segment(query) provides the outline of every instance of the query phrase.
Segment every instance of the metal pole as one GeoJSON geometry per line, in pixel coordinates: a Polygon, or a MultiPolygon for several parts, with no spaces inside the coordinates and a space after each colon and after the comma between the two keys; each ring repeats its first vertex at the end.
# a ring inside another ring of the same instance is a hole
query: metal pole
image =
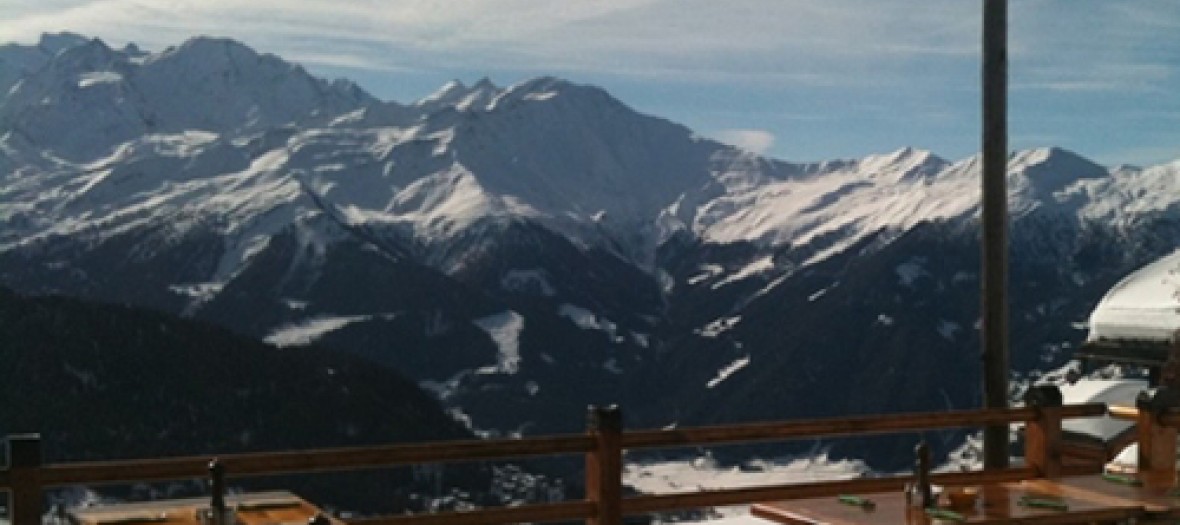
{"type": "MultiPolygon", "coordinates": [[[[983,108],[982,169],[982,270],[981,287],[982,309],[982,349],[985,408],[999,408],[1008,407],[1008,378],[1009,368],[1008,335],[1008,219],[1006,177],[1008,152],[1007,137],[1007,0],[983,0],[983,54],[982,77],[983,108]]],[[[984,467],[989,470],[1009,466],[1009,441],[1007,424],[984,428],[984,467]]]]}

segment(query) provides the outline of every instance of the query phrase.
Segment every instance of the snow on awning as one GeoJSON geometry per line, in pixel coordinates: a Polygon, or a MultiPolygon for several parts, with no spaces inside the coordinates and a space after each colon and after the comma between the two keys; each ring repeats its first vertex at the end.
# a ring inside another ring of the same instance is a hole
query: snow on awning
{"type": "Polygon", "coordinates": [[[1087,342],[1141,341],[1148,342],[1168,342],[1180,327],[1180,250],[1132,273],[1109,290],[1092,313],[1089,320],[1090,332],[1087,342]]]}
{"type": "MultiPolygon", "coordinates": [[[[1131,379],[1120,379],[1118,380],[1081,380],[1072,385],[1064,384],[1059,386],[1065,404],[1104,403],[1116,405],[1135,406],[1136,397],[1149,386],[1146,381],[1131,379]]],[[[1064,420],[1062,426],[1064,431],[1090,437],[1107,443],[1128,431],[1134,423],[1115,419],[1108,416],[1064,420]]]]}

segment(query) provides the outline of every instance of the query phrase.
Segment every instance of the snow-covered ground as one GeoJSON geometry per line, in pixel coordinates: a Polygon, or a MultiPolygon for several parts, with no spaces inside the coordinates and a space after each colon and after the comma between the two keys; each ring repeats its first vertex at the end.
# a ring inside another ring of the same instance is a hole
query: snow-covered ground
{"type": "MultiPolygon", "coordinates": [[[[762,486],[803,483],[856,478],[871,472],[863,462],[851,460],[833,460],[822,454],[811,457],[777,460],[751,460],[739,466],[721,466],[708,455],[689,460],[626,464],[622,482],[644,494],[668,494],[762,486]]],[[[703,513],[660,518],[655,522],[705,522],[711,525],[767,525],[766,521],[750,516],[748,505],[713,509],[703,513]]]]}

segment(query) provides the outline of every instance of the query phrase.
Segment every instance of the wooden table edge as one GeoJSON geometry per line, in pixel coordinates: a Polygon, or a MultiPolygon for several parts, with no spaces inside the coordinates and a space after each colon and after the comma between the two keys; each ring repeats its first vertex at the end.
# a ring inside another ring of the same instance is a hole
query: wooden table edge
{"type": "MultiPolygon", "coordinates": [[[[821,521],[796,512],[789,511],[776,506],[771,503],[756,503],[751,505],[750,512],[752,516],[780,523],[784,523],[788,525],[824,525],[828,522],[821,521]]],[[[791,500],[781,500],[785,502],[791,500]]]]}

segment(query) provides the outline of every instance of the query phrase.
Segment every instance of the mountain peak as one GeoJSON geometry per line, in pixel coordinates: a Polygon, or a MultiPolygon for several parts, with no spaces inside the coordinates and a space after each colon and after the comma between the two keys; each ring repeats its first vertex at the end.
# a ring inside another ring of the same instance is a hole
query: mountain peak
{"type": "Polygon", "coordinates": [[[1035,193],[1044,198],[1080,180],[1087,179],[1100,179],[1110,176],[1110,170],[1071,151],[1055,146],[1020,151],[1013,154],[1009,162],[1008,169],[1010,176],[1014,176],[1017,184],[1025,184],[1035,193]]]}
{"type": "Polygon", "coordinates": [[[550,100],[559,98],[565,100],[575,98],[583,103],[587,102],[609,106],[626,107],[602,88],[590,85],[577,84],[560,78],[549,76],[542,76],[523,81],[504,89],[492,103],[491,107],[498,107],[508,103],[518,103],[522,101],[537,102],[550,100]]]}
{"type": "Polygon", "coordinates": [[[42,33],[36,46],[51,56],[60,53],[62,50],[82,44],[88,41],[87,37],[71,32],[62,32],[58,33],[42,33]]]}
{"type": "Polygon", "coordinates": [[[487,109],[492,101],[503,91],[487,78],[483,77],[469,88],[461,81],[456,79],[448,82],[432,94],[413,104],[427,113],[449,108],[453,108],[460,111],[481,110],[487,109]]]}
{"type": "Polygon", "coordinates": [[[452,79],[446,83],[434,92],[416,102],[415,105],[424,107],[427,106],[442,105],[453,101],[469,90],[462,81],[457,79],[452,79]]]}
{"type": "Polygon", "coordinates": [[[489,78],[485,76],[476,82],[472,87],[473,90],[492,89],[499,89],[489,78]]]}
{"type": "Polygon", "coordinates": [[[52,59],[50,63],[52,68],[64,75],[72,82],[75,75],[82,73],[113,69],[115,65],[126,61],[126,57],[117,51],[111,48],[101,39],[93,38],[64,49],[52,59]]]}
{"type": "Polygon", "coordinates": [[[1062,170],[1074,172],[1081,178],[1093,178],[1105,176],[1107,172],[1105,168],[1074,152],[1057,146],[1049,146],[1015,152],[1010,161],[1010,170],[1062,171],[1062,170]]]}
{"type": "Polygon", "coordinates": [[[207,50],[211,51],[220,50],[232,50],[236,52],[243,52],[252,54],[256,54],[253,50],[244,44],[231,38],[204,35],[200,35],[188,39],[179,46],[180,49],[197,50],[207,50]]]}
{"type": "Polygon", "coordinates": [[[938,174],[951,163],[929,151],[908,146],[887,154],[868,156],[856,165],[873,177],[898,182],[909,179],[929,177],[938,174]]]}
{"type": "MultiPolygon", "coordinates": [[[[344,114],[380,104],[377,100],[349,82],[330,83],[307,73],[303,68],[270,54],[261,54],[233,39],[197,36],[157,54],[137,55],[135,47],[116,51],[97,38],[68,48],[48,60],[47,66],[22,74],[23,82],[10,92],[6,105],[0,105],[0,121],[22,131],[27,138],[72,160],[92,159],[109,151],[112,146],[146,133],[171,133],[193,130],[235,134],[293,123],[327,123],[344,114]],[[41,104],[42,100],[53,100],[56,104],[41,104]]],[[[0,77],[0,88],[5,87],[5,79],[0,77]]]]}
{"type": "Polygon", "coordinates": [[[563,79],[551,76],[542,76],[525,80],[507,88],[505,93],[555,93],[567,91],[574,89],[602,91],[591,86],[579,85],[563,79]]]}
{"type": "MultiPolygon", "coordinates": [[[[202,69],[213,69],[242,64],[253,64],[263,57],[251,48],[240,42],[228,38],[204,36],[198,36],[189,39],[178,46],[171,46],[160,53],[152,56],[151,61],[160,61],[179,60],[193,67],[198,67],[202,69]]],[[[283,62],[277,57],[269,55],[275,62],[283,62]]]]}

